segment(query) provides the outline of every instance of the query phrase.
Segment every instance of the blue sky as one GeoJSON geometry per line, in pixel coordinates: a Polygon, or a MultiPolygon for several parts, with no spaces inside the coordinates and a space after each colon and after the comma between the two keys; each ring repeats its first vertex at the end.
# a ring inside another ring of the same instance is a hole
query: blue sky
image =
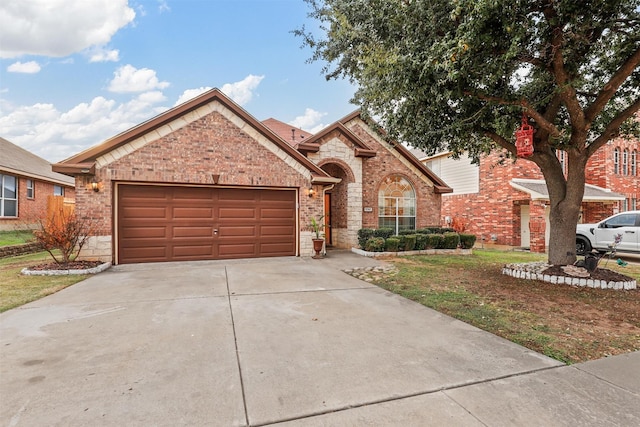
{"type": "Polygon", "coordinates": [[[309,29],[317,29],[317,23],[308,18],[309,6],[302,0],[6,0],[0,3],[0,136],[52,162],[60,161],[146,120],[211,87],[218,87],[260,121],[272,117],[314,133],[358,108],[349,102],[355,88],[346,81],[326,81],[321,72],[324,62],[306,63],[312,52],[301,48],[302,40],[290,32],[305,25],[309,29]]]}

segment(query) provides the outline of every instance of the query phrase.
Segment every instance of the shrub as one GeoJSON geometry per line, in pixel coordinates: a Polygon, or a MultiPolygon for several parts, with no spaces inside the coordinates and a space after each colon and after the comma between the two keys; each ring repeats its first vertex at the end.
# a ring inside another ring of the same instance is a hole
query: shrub
{"type": "Polygon", "coordinates": [[[405,237],[405,241],[404,250],[409,251],[410,251],[414,250],[416,246],[416,242],[417,238],[416,239],[416,234],[412,234],[410,235],[406,235],[405,237]]]}
{"type": "Polygon", "coordinates": [[[364,228],[359,230],[358,231],[358,243],[360,247],[360,248],[365,249],[367,241],[372,237],[374,237],[374,234],[375,230],[373,229],[368,228],[364,228]]]}
{"type": "Polygon", "coordinates": [[[399,241],[398,245],[398,249],[399,251],[403,251],[405,250],[406,242],[406,236],[404,235],[396,235],[392,237],[396,239],[399,241]]]}
{"type": "Polygon", "coordinates": [[[384,239],[386,239],[392,236],[394,232],[394,230],[390,228],[382,228],[374,230],[373,236],[376,237],[380,237],[384,239]]]}
{"type": "Polygon", "coordinates": [[[409,229],[405,229],[403,230],[399,230],[399,235],[408,235],[415,234],[416,232],[416,230],[409,229]]]}
{"type": "Polygon", "coordinates": [[[426,234],[425,237],[427,238],[426,243],[426,248],[429,249],[437,249],[442,247],[442,244],[444,240],[444,236],[441,234],[426,234]]]}
{"type": "Polygon", "coordinates": [[[391,237],[385,240],[385,251],[392,252],[397,252],[399,248],[400,239],[393,237],[391,237]]]}
{"type": "Polygon", "coordinates": [[[476,240],[476,236],[475,235],[467,234],[460,234],[460,239],[461,247],[465,249],[471,249],[474,245],[476,240]]]}
{"type": "Polygon", "coordinates": [[[459,237],[458,233],[452,232],[448,232],[443,235],[443,241],[442,248],[447,249],[456,249],[458,246],[459,241],[459,237]]]}
{"type": "Polygon", "coordinates": [[[92,226],[90,221],[84,218],[80,218],[73,212],[62,207],[57,211],[55,211],[48,217],[38,219],[40,229],[34,231],[33,233],[37,242],[49,253],[57,264],[68,263],[75,260],[92,232],[92,226]],[[57,257],[54,253],[56,249],[60,251],[61,256],[57,257]]]}
{"type": "Polygon", "coordinates": [[[368,239],[365,245],[365,250],[371,252],[383,252],[385,248],[385,239],[381,237],[373,237],[369,239],[368,239]]]}
{"type": "Polygon", "coordinates": [[[416,234],[416,242],[415,249],[418,250],[423,250],[427,248],[427,242],[428,238],[427,235],[423,234],[416,234]]]}

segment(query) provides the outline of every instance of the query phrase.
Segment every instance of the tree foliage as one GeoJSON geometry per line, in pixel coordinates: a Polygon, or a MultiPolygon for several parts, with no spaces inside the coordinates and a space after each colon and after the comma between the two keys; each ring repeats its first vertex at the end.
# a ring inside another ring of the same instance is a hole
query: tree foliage
{"type": "MultiPolygon", "coordinates": [[[[313,51],[312,60],[326,60],[325,73],[328,78],[348,78],[358,86],[353,101],[384,127],[390,137],[410,144],[430,154],[446,149],[457,155],[465,151],[477,160],[480,155],[498,147],[516,154],[514,133],[524,112],[534,128],[534,154],[530,159],[540,167],[549,188],[552,228],[564,233],[556,238],[567,240],[569,229],[574,233],[584,189],[586,162],[595,151],[614,137],[640,135],[634,116],[640,107],[640,0],[508,0],[324,0],[307,0],[312,8],[310,15],[320,22],[321,33],[316,34],[303,28],[296,32],[313,51]],[[555,150],[566,150],[569,170],[565,177],[555,150]]],[[[576,254],[569,254],[567,243],[556,247],[563,256],[553,255],[553,237],[549,255],[558,263],[568,263],[576,254]]]]}

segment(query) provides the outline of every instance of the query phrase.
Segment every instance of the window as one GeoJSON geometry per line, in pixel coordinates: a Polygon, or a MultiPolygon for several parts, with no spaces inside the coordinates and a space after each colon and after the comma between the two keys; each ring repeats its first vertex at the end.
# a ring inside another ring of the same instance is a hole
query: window
{"type": "Polygon", "coordinates": [[[638,174],[637,171],[637,150],[633,150],[631,154],[631,167],[630,174],[631,176],[635,176],[638,174]]]}
{"type": "Polygon", "coordinates": [[[415,216],[416,208],[415,191],[409,182],[404,178],[400,176],[392,176],[386,178],[383,182],[378,193],[379,217],[379,228],[392,228],[396,235],[400,230],[415,229],[415,216]]]}
{"type": "Polygon", "coordinates": [[[26,182],[26,194],[27,198],[32,199],[34,198],[34,181],[30,179],[27,179],[26,182]]]}
{"type": "Polygon", "coordinates": [[[624,149],[623,153],[622,162],[622,174],[626,176],[627,175],[628,175],[629,168],[628,167],[628,161],[629,153],[628,149],[624,149]]]}
{"type": "Polygon", "coordinates": [[[64,196],[64,187],[58,185],[54,185],[54,195],[57,196],[64,196]]]}
{"type": "Polygon", "coordinates": [[[17,207],[18,202],[17,197],[17,179],[13,176],[0,174],[0,217],[17,217],[17,207]]]}
{"type": "Polygon", "coordinates": [[[619,174],[620,158],[620,149],[616,147],[614,150],[613,156],[614,168],[614,174],[619,174]]]}

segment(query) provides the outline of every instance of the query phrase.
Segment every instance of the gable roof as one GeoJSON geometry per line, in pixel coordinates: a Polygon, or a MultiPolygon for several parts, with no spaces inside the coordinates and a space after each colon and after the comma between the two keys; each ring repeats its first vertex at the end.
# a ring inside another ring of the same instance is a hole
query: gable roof
{"type": "Polygon", "coordinates": [[[315,152],[319,151],[319,141],[326,136],[333,132],[337,132],[344,136],[355,146],[354,151],[355,157],[376,157],[376,152],[368,146],[356,135],[343,124],[339,122],[335,122],[335,123],[325,128],[307,140],[306,142],[299,144],[298,149],[303,152],[315,152]]]}
{"type": "MultiPolygon", "coordinates": [[[[514,188],[529,194],[532,200],[548,200],[549,198],[548,191],[545,180],[519,179],[515,178],[510,181],[510,185],[514,188]]],[[[589,184],[585,184],[585,189],[583,199],[584,202],[593,201],[615,201],[624,200],[625,196],[622,195],[601,187],[589,184]]]]}
{"type": "Polygon", "coordinates": [[[20,147],[1,137],[0,138],[0,171],[7,172],[13,174],[50,182],[67,186],[74,186],[74,179],[64,175],[57,173],[52,170],[52,165],[44,159],[20,147]]]}
{"type": "Polygon", "coordinates": [[[101,143],[58,163],[53,165],[53,170],[67,175],[88,174],[95,174],[95,163],[99,157],[116,149],[142,136],[174,121],[207,104],[215,102],[219,103],[239,117],[246,123],[293,158],[311,172],[313,183],[335,183],[336,179],[331,177],[324,171],[295,149],[274,132],[225,95],[219,89],[214,88],[190,100],[152,118],[101,143]]]}
{"type": "Polygon", "coordinates": [[[273,118],[269,118],[261,122],[284,140],[295,148],[297,148],[298,143],[306,142],[306,140],[313,135],[313,134],[304,130],[273,118]]]}
{"type": "MultiPolygon", "coordinates": [[[[379,131],[378,135],[390,145],[395,151],[409,162],[413,166],[421,172],[425,176],[433,182],[435,190],[435,192],[440,194],[453,192],[453,189],[450,187],[439,177],[420,161],[417,157],[412,154],[410,150],[405,147],[400,143],[396,141],[387,139],[384,131],[378,126],[379,131]]],[[[357,110],[338,121],[343,125],[356,118],[366,122],[362,117],[361,111],[357,110]]]]}

